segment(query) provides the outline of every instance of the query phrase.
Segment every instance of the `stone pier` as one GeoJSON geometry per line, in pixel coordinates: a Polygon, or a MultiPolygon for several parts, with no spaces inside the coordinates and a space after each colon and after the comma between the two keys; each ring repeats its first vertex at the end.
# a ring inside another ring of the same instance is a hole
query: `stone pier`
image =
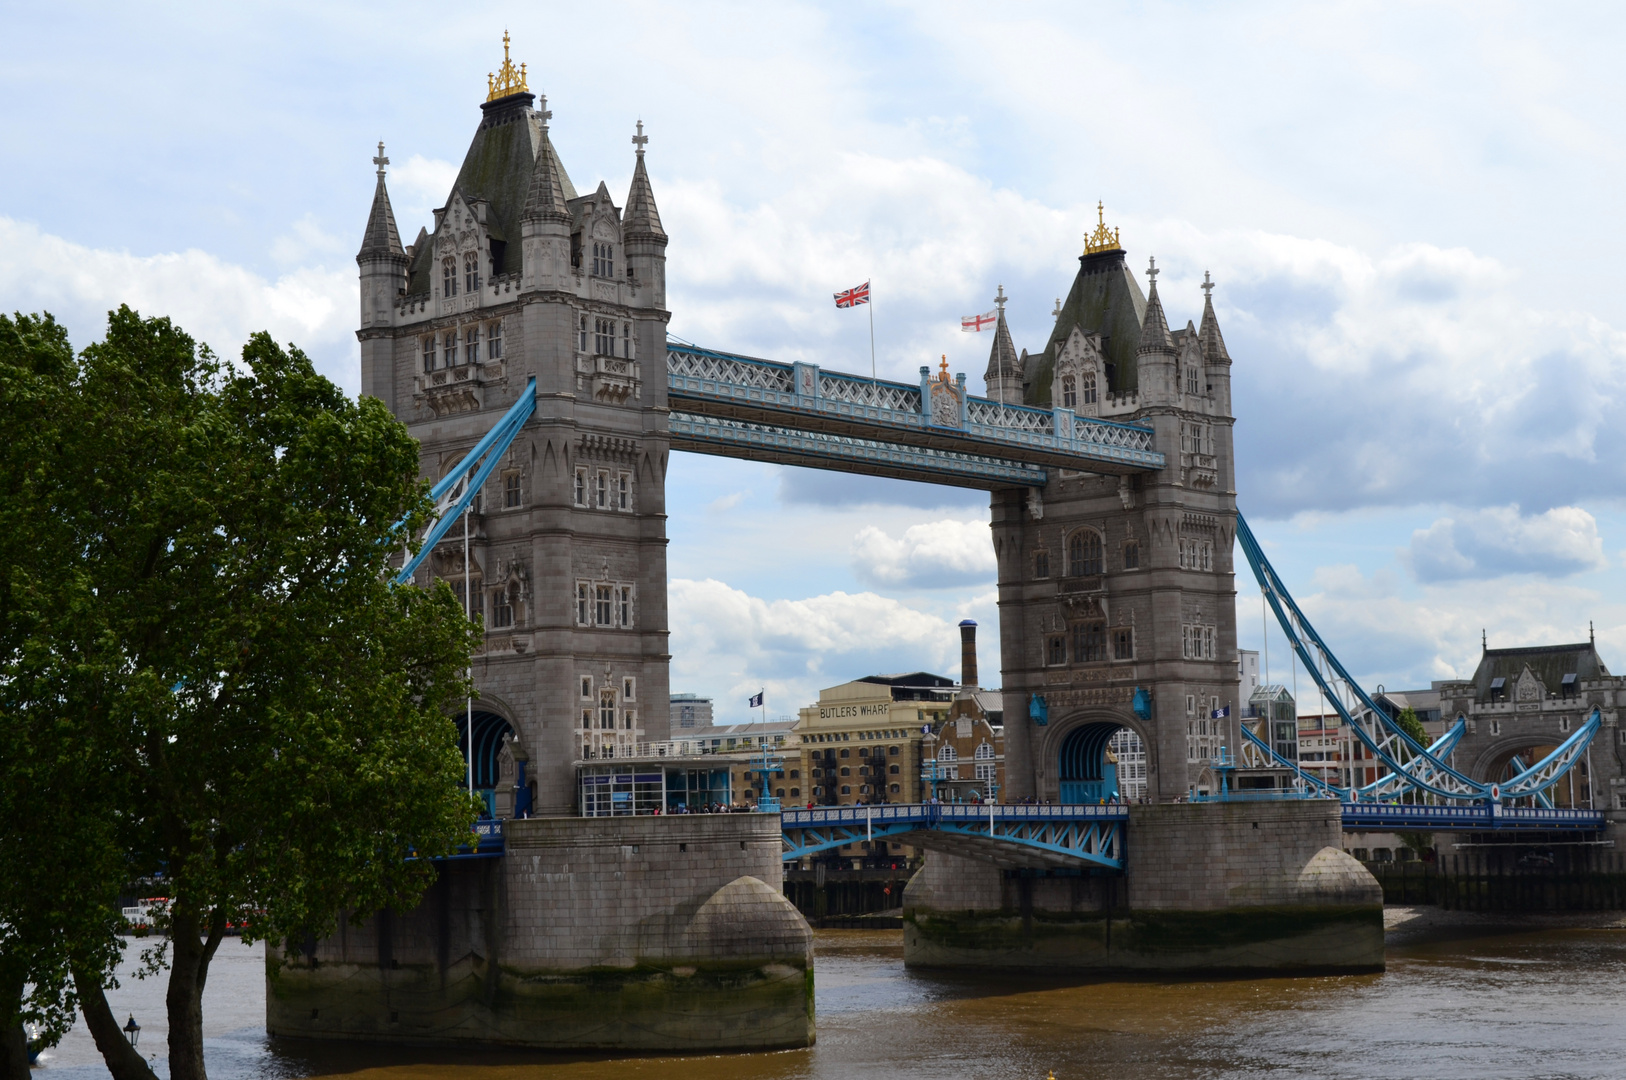
{"type": "Polygon", "coordinates": [[[734,814],[621,818],[546,818],[506,822],[506,853],[499,859],[448,861],[417,909],[346,920],[335,935],[293,959],[267,954],[267,1030],[272,1036],[435,1045],[472,1044],[538,1048],[685,1051],[761,1049],[808,1046],[814,1041],[812,934],[804,919],[783,896],[778,815],[734,814]]]}
{"type": "Polygon", "coordinates": [[[1127,870],[1123,875],[1057,876],[1009,870],[932,851],[904,894],[905,959],[908,965],[1095,972],[1349,972],[1383,969],[1382,888],[1366,869],[1339,848],[1340,812],[1336,801],[1307,801],[1132,806],[1127,838],[1127,870]]]}

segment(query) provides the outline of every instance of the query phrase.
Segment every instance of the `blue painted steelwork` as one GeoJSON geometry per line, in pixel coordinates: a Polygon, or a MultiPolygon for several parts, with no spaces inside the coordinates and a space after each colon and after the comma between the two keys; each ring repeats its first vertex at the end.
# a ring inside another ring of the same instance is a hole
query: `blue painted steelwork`
{"type": "Polygon", "coordinates": [[[1119,724],[1102,722],[1083,725],[1068,733],[1058,752],[1058,769],[1060,801],[1065,804],[1089,804],[1118,799],[1116,766],[1107,759],[1107,744],[1120,728],[1119,724]]]}
{"type": "MultiPolygon", "coordinates": [[[[1353,792],[1302,769],[1298,762],[1279,756],[1271,746],[1243,723],[1240,728],[1242,736],[1252,749],[1279,767],[1292,769],[1307,791],[1318,797],[1338,798],[1345,801],[1356,801],[1361,798],[1371,801],[1377,801],[1388,795],[1398,794],[1404,788],[1405,778],[1393,774],[1358,788],[1353,792]]],[[[1459,718],[1446,732],[1427,749],[1431,756],[1442,758],[1449,756],[1466,731],[1466,722],[1459,718]]]]}
{"type": "Polygon", "coordinates": [[[992,456],[901,444],[817,431],[674,411],[669,417],[669,431],[674,449],[817,468],[832,468],[839,462],[849,470],[986,490],[1013,487],[1043,487],[1048,473],[1042,467],[992,456]]]}
{"type": "Polygon", "coordinates": [[[789,861],[866,840],[891,839],[914,833],[920,846],[934,846],[930,834],[937,833],[961,846],[993,845],[1018,859],[1031,858],[1039,865],[1080,863],[1116,870],[1123,867],[1123,828],[1129,817],[1128,807],[1120,804],[1092,805],[1003,805],[991,804],[898,804],[786,810],[781,813],[785,850],[782,859],[789,861]]]}
{"type": "Polygon", "coordinates": [[[667,350],[668,396],[674,412],[745,421],[798,432],[824,432],[882,444],[897,444],[1002,458],[1012,463],[1113,473],[1140,473],[1164,468],[1165,457],[1156,450],[1152,428],[1076,416],[1072,410],[1009,405],[967,394],[963,377],[951,382],[935,378],[923,367],[918,386],[822,370],[815,365],[781,363],[670,343],[667,350]]]}
{"type": "Polygon", "coordinates": [[[478,818],[471,827],[472,842],[460,846],[454,854],[443,856],[432,861],[451,861],[455,860],[500,858],[504,853],[505,847],[502,821],[494,818],[478,818]]]}
{"type": "Polygon", "coordinates": [[[1567,831],[1596,831],[1605,828],[1605,815],[1602,811],[1536,807],[1512,807],[1487,801],[1478,804],[1430,805],[1403,804],[1345,803],[1342,808],[1343,828],[1347,831],[1484,831],[1496,829],[1567,831]]]}
{"type": "Polygon", "coordinates": [[[430,493],[436,504],[435,516],[417,553],[409,556],[396,577],[397,585],[409,582],[422,562],[470,504],[535,409],[536,395],[536,379],[533,375],[518,400],[457,466],[433,486],[430,493]]]}
{"type": "Polygon", "coordinates": [[[1600,709],[1594,708],[1589,719],[1549,756],[1503,784],[1475,781],[1430,752],[1401,728],[1357,684],[1312,627],[1281,582],[1240,513],[1235,534],[1266,599],[1295,652],[1340,716],[1389,774],[1383,781],[1393,780],[1403,790],[1425,797],[1476,802],[1494,798],[1508,800],[1532,797],[1549,788],[1580,761],[1602,724],[1600,709]]]}

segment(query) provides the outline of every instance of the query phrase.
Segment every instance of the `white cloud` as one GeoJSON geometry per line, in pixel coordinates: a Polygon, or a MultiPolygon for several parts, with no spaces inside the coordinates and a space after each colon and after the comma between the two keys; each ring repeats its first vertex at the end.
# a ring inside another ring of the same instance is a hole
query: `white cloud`
{"type": "Polygon", "coordinates": [[[882,587],[938,588],[987,583],[997,577],[997,567],[987,522],[948,519],[910,526],[896,539],[874,526],[865,526],[855,537],[851,550],[854,571],[860,578],[882,587]]]}
{"type": "Polygon", "coordinates": [[[458,174],[458,166],[450,161],[429,158],[415,154],[403,162],[390,167],[387,180],[392,206],[399,228],[403,230],[402,244],[413,244],[419,227],[428,227],[432,211],[444,205],[458,174]]]}
{"type": "Polygon", "coordinates": [[[1556,578],[1607,566],[1596,521],[1588,511],[1574,506],[1554,508],[1542,514],[1523,516],[1514,505],[1456,512],[1414,532],[1408,554],[1411,569],[1420,581],[1434,582],[1471,578],[1484,579],[1523,572],[1556,578]]]}
{"type": "Polygon", "coordinates": [[[360,386],[353,333],[358,307],[358,288],[354,270],[331,271],[320,267],[294,268],[273,281],[198,249],[145,256],[86,247],[45,233],[31,224],[0,216],[0,292],[9,308],[26,311],[50,311],[68,328],[78,348],[102,337],[107,312],[125,302],[145,316],[165,316],[224,357],[234,357],[253,331],[268,330],[280,343],[297,345],[309,353],[321,371],[354,393],[360,386]]]}

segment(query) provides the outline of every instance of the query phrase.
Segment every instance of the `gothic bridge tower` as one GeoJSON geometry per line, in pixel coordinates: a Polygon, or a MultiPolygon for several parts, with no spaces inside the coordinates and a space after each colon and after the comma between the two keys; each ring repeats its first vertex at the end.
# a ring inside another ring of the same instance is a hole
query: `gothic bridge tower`
{"type": "Polygon", "coordinates": [[[1151,427],[1168,464],[1164,471],[1131,478],[1052,470],[1043,491],[999,491],[992,498],[992,527],[998,563],[1008,789],[1010,796],[1089,801],[1110,793],[1108,739],[1122,726],[1137,732],[1145,746],[1149,795],[1161,802],[1217,785],[1210,761],[1224,747],[1235,756],[1239,709],[1232,551],[1236,512],[1229,357],[1208,295],[1200,324],[1171,332],[1158,294],[1154,261],[1145,295],[1128,268],[1116,231],[1100,223],[1087,240],[1079,271],[1043,352],[1017,356],[1001,313],[986,379],[990,398],[1151,427]],[[1212,712],[1230,706],[1228,718],[1212,719],[1212,712]]]}
{"type": "Polygon", "coordinates": [[[477,128],[447,199],[411,245],[402,246],[386,191],[382,145],[375,196],[360,254],[362,389],[385,402],[420,442],[424,475],[442,477],[486,434],[536,376],[537,407],[469,514],[470,559],[464,566],[462,528],[454,528],[417,573],[420,585],[444,578],[484,619],[486,636],[474,662],[476,787],[491,789],[502,735],[514,733],[530,757],[539,813],[569,813],[575,801],[572,761],[668,734],[667,586],[664,481],[669,450],[665,370],[665,235],[643,159],[647,140],[638,123],[632,184],[623,206],[617,206],[605,184],[580,195],[549,138],[547,103],[528,91],[524,66],[511,63],[505,34],[503,68],[492,76],[477,128]]]}

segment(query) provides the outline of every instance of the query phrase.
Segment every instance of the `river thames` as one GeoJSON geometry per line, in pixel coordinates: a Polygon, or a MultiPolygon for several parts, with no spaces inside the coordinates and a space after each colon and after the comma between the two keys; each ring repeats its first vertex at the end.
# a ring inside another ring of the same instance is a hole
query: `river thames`
{"type": "MultiPolygon", "coordinates": [[[[817,1046],[804,1050],[739,1055],[511,1057],[269,1042],[263,1032],[262,950],[228,941],[210,975],[205,1007],[208,1069],[213,1080],[347,1075],[372,1080],[592,1080],[658,1078],[662,1080],[882,1080],[1042,1080],[1053,1070],[1057,1079],[1314,1078],[1318,1080],[1449,1080],[1626,1078],[1626,928],[1474,932],[1442,928],[1392,935],[1385,974],[1346,977],[1070,984],[1051,979],[951,975],[905,970],[899,931],[819,931],[816,946],[817,1046]]],[[[162,984],[129,981],[109,998],[120,1020],[132,1011],[143,1026],[140,1048],[156,1055],[163,1076],[162,984]]],[[[38,1076],[76,1079],[108,1076],[81,1025],[44,1062],[38,1076]]]]}

